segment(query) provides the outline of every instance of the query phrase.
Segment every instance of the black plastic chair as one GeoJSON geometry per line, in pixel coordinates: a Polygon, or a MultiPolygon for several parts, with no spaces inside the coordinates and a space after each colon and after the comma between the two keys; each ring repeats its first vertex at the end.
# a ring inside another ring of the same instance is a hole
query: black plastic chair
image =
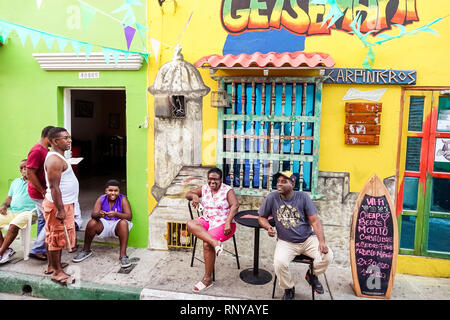
{"type": "MultiPolygon", "coordinates": [[[[194,259],[196,259],[203,263],[204,263],[204,261],[196,257],[195,256],[196,247],[197,243],[197,237],[193,235],[193,249],[191,261],[191,265],[189,266],[193,267],[194,259]]],[[[225,249],[223,250],[228,252],[236,257],[237,268],[240,269],[239,257],[238,254],[236,242],[235,237],[234,233],[232,237],[233,241],[235,252],[234,254],[225,249]]],[[[191,219],[195,219],[194,218],[190,201],[188,201],[188,206],[190,214],[191,219]]],[[[213,269],[213,281],[215,281],[215,269],[213,269]]],[[[201,217],[200,213],[196,210],[197,214],[197,217],[201,217]]]]}
{"type": "MultiPolygon", "coordinates": [[[[311,274],[313,274],[313,265],[314,259],[305,255],[301,254],[294,257],[293,262],[308,264],[309,266],[310,275],[311,274]]],[[[275,295],[275,291],[276,285],[277,275],[275,274],[273,285],[273,290],[272,297],[273,299],[275,295]]],[[[315,293],[313,288],[311,285],[312,299],[313,300],[315,300],[315,293]]],[[[327,285],[328,287],[328,282],[327,285]]]]}

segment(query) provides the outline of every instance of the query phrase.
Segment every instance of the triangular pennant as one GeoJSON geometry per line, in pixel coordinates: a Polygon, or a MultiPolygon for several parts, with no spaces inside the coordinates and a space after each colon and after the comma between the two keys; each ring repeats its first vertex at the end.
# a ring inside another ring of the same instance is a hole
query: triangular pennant
{"type": "Polygon", "coordinates": [[[161,43],[157,40],[153,38],[151,38],[151,44],[154,56],[156,61],[158,60],[158,56],[161,43]]]}
{"type": "Polygon", "coordinates": [[[80,2],[81,14],[81,19],[82,27],[83,31],[86,31],[91,23],[96,13],[96,10],[91,7],[92,6],[87,5],[82,2],[80,2]]]}
{"type": "Polygon", "coordinates": [[[92,51],[92,45],[88,43],[85,43],[84,46],[84,50],[86,55],[85,57],[86,61],[89,57],[92,51]]]}
{"type": "Polygon", "coordinates": [[[129,26],[126,26],[124,29],[125,36],[127,44],[128,51],[130,49],[131,43],[135,34],[136,31],[137,30],[129,26]]]}
{"type": "Polygon", "coordinates": [[[102,51],[107,65],[108,64],[110,63],[110,53],[111,53],[109,49],[102,47],[102,51]]]}
{"type": "Polygon", "coordinates": [[[115,65],[119,64],[118,63],[120,52],[121,51],[111,50],[111,53],[113,57],[115,65]]]}
{"type": "Polygon", "coordinates": [[[39,10],[42,4],[42,0],[36,0],[36,5],[39,10]]]}
{"type": "Polygon", "coordinates": [[[136,23],[136,19],[133,11],[131,7],[131,5],[128,10],[126,12],[121,22],[126,26],[128,26],[132,25],[136,23]]]}
{"type": "Polygon", "coordinates": [[[145,26],[138,23],[136,23],[137,30],[142,37],[146,37],[146,35],[145,31],[148,30],[149,30],[149,28],[145,26]]]}
{"type": "Polygon", "coordinates": [[[126,62],[130,54],[129,52],[124,52],[124,58],[126,62]]]}
{"type": "Polygon", "coordinates": [[[3,43],[6,42],[7,39],[9,35],[12,30],[12,28],[9,24],[1,23],[0,22],[0,26],[1,34],[0,32],[2,39],[3,43]]]}
{"type": "Polygon", "coordinates": [[[25,46],[26,40],[29,34],[29,30],[24,28],[18,27],[16,27],[15,30],[18,35],[21,42],[23,46],[25,46]]]}
{"type": "Polygon", "coordinates": [[[68,40],[64,38],[57,38],[57,42],[60,50],[60,52],[64,52],[68,42],[68,40]]]}
{"type": "Polygon", "coordinates": [[[79,55],[81,48],[81,43],[78,41],[75,40],[71,41],[72,48],[73,48],[77,56],[79,56],[79,55]]]}
{"type": "Polygon", "coordinates": [[[52,50],[53,43],[55,38],[47,35],[42,35],[42,37],[45,43],[49,50],[52,50]]]}
{"type": "Polygon", "coordinates": [[[29,35],[34,49],[35,47],[36,49],[37,44],[41,38],[42,34],[40,32],[30,31],[29,35]]]}
{"type": "Polygon", "coordinates": [[[142,54],[141,52],[141,55],[145,60],[147,63],[147,65],[149,61],[148,60],[148,54],[142,54]]]}

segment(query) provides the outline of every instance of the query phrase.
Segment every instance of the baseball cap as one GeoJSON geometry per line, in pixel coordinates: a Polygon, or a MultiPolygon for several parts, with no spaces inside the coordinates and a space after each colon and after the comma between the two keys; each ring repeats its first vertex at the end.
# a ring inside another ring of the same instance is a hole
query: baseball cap
{"type": "Polygon", "coordinates": [[[281,171],[277,173],[272,177],[276,180],[277,180],[279,176],[283,176],[294,182],[295,182],[296,178],[296,177],[293,172],[289,171],[281,171]]]}

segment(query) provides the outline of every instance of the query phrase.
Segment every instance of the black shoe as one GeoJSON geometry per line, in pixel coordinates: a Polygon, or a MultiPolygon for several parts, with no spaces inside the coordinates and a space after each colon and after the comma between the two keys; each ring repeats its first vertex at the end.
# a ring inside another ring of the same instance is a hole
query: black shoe
{"type": "Polygon", "coordinates": [[[282,298],[282,300],[293,300],[295,295],[295,287],[294,287],[290,289],[285,289],[285,292],[282,298]]]}
{"type": "Polygon", "coordinates": [[[314,291],[318,294],[322,294],[324,293],[324,289],[317,276],[313,274],[313,275],[310,274],[310,270],[308,270],[305,276],[305,280],[312,286],[314,291]]]}

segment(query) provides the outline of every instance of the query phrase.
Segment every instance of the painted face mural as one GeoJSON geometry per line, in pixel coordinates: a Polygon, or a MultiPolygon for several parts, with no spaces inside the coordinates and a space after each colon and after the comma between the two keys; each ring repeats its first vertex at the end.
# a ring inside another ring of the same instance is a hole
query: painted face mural
{"type": "Polygon", "coordinates": [[[259,52],[263,53],[272,52],[288,52],[301,51],[305,49],[305,36],[331,35],[332,29],[352,33],[351,24],[358,14],[361,18],[360,32],[365,33],[372,31],[376,34],[390,29],[393,24],[406,25],[419,20],[416,8],[416,0],[222,0],[221,9],[221,18],[223,27],[229,34],[223,49],[223,54],[234,54],[259,52]]]}

